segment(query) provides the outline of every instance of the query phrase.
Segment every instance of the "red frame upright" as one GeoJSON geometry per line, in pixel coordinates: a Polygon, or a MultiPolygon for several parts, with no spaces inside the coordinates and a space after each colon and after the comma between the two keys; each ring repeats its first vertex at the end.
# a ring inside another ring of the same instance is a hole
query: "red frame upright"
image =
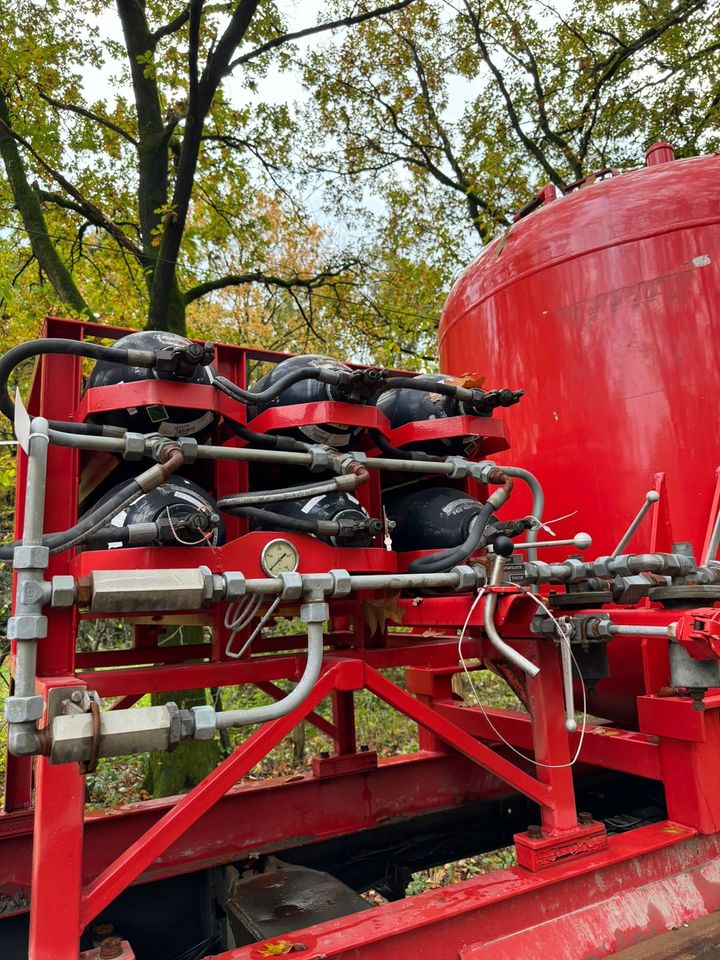
{"type": "MultiPolygon", "coordinates": [[[[529,624],[537,609],[529,597],[504,589],[497,599],[496,621],[502,634],[542,669],[526,690],[529,713],[482,710],[460,701],[452,692],[452,676],[459,671],[457,631],[469,616],[472,595],[398,600],[408,632],[369,632],[362,607],[373,595],[332,602],[324,670],[311,696],[288,716],[261,726],[188,795],[97,814],[84,811],[84,781],[77,765],[52,766],[44,757],[32,762],[8,757],[5,812],[0,819],[0,874],[6,890],[30,894],[30,960],[77,960],[80,932],[130,884],[237,860],[250,853],[283,849],[309,833],[323,839],[476,799],[517,791],[540,806],[540,828],[516,836],[519,867],[288,936],[313,956],[341,956],[360,949],[368,959],[419,955],[473,960],[528,955],[525,928],[542,920],[553,939],[573,908],[598,925],[603,888],[616,898],[640,897],[643,876],[652,895],[665,890],[681,870],[701,896],[640,924],[602,919],[603,941],[591,956],[607,955],[611,947],[720,906],[720,882],[706,864],[720,851],[720,690],[695,703],[667,692],[667,641],[653,636],[642,640],[644,686],[638,690],[639,730],[595,725],[585,729],[580,762],[664,782],[671,821],[608,840],[604,828],[576,811],[571,761],[580,735],[565,732],[559,654],[552,640],[534,638],[529,624]],[[380,761],[372,751],[357,750],[352,694],[365,688],[416,723],[421,731],[419,753],[380,761]],[[240,783],[243,777],[304,718],[333,739],[334,755],[314,761],[312,772],[288,782],[240,783]],[[537,768],[498,747],[496,730],[518,750],[535,753],[537,768]],[[391,667],[407,668],[407,691],[392,683],[379,671],[391,667]],[[315,709],[326,696],[333,699],[333,720],[325,720],[315,709]],[[30,808],[34,793],[34,828],[30,861],[30,808]]],[[[157,646],[157,628],[142,622],[135,627],[136,645],[130,651],[76,653],[77,610],[48,610],[49,633],[38,649],[39,689],[45,694],[58,686],[86,686],[126,708],[150,692],[251,683],[277,698],[276,680],[299,678],[305,660],[297,637],[264,641],[256,648],[263,656],[234,661],[226,658],[222,606],[193,619],[213,627],[213,643],[171,648],[157,646]]],[[[100,410],[182,398],[182,405],[239,416],[237,406],[212,388],[148,382],[81,392],[81,361],[51,355],[42,359],[29,397],[31,413],[78,421],[100,410]]],[[[247,576],[260,576],[259,553],[272,534],[249,533],[239,520],[228,521],[228,544],[217,548],[140,548],[58,555],[48,573],[81,576],[92,570],[208,566],[214,573],[241,569],[247,576]]],[[[412,557],[387,552],[379,542],[365,549],[337,549],[304,536],[288,535],[301,549],[301,573],[343,568],[355,572],[402,571],[412,557]]],[[[50,446],[45,531],[68,528],[75,522],[81,461],[77,451],[50,446]]],[[[265,429],[331,419],[379,429],[393,442],[409,442],[411,430],[393,431],[375,408],[329,404],[314,408],[276,408],[252,423],[265,429]]],[[[483,458],[506,448],[501,421],[457,419],[419,428],[418,436],[476,432],[489,438],[476,455],[483,458]]],[[[219,344],[216,363],[220,372],[244,386],[248,360],[275,361],[283,356],[219,344]]],[[[492,667],[497,655],[483,634],[481,601],[469,619],[463,654],[492,667]]],[[[128,331],[48,318],[44,336],[113,338],[128,331]]],[[[216,496],[247,488],[247,469],[238,462],[217,462],[214,477],[216,496]]],[[[612,612],[616,622],[667,626],[673,612],[648,604],[612,612]]],[[[377,516],[381,490],[375,480],[362,489],[362,502],[377,516]]],[[[26,459],[19,455],[17,525],[22,521],[26,459]]],[[[572,960],[590,956],[586,935],[573,943],[572,960]]],[[[258,955],[258,947],[230,952],[237,959],[258,955]]]]}

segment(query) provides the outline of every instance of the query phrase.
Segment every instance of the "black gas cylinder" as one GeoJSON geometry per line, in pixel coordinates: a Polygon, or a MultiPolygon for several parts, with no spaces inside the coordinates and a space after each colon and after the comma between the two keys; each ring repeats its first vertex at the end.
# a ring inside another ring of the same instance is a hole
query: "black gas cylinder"
{"type": "MultiPolygon", "coordinates": [[[[248,412],[249,418],[254,418],[272,407],[325,402],[329,401],[348,402],[346,398],[337,387],[311,379],[305,379],[285,388],[277,398],[267,403],[250,406],[248,412]]],[[[319,423],[300,426],[271,432],[293,437],[305,442],[327,445],[337,449],[346,449],[360,432],[362,428],[339,423],[319,423]]],[[[284,376],[302,366],[325,367],[349,372],[350,368],[338,360],[318,355],[299,355],[282,361],[252,386],[252,390],[259,392],[270,387],[284,376]]]]}
{"type": "MultiPolygon", "coordinates": [[[[317,538],[336,546],[354,546],[359,547],[372,545],[373,533],[367,526],[370,521],[369,516],[358,500],[350,494],[343,492],[332,492],[294,501],[281,501],[267,505],[267,510],[291,519],[318,521],[357,521],[363,528],[353,532],[349,530],[337,536],[320,536],[317,538]]],[[[276,529],[271,522],[260,524],[261,529],[276,529]]]]}
{"type": "MultiPolygon", "coordinates": [[[[421,421],[444,419],[470,413],[460,401],[442,394],[402,387],[388,390],[379,395],[376,401],[376,407],[389,420],[391,428],[395,429],[410,423],[421,421]]],[[[476,452],[480,439],[476,436],[454,436],[415,443],[401,444],[404,449],[423,452],[439,456],[458,455],[471,456],[476,452]]],[[[438,383],[455,382],[447,375],[443,374],[423,375],[423,380],[431,380],[438,383]]]]}
{"type": "Polygon", "coordinates": [[[479,501],[469,496],[463,491],[447,487],[425,487],[411,492],[399,493],[388,497],[385,504],[387,516],[395,525],[391,535],[394,549],[400,551],[413,551],[450,548],[463,543],[468,535],[470,523],[480,510],[482,505],[479,501]]]}
{"type": "MultiPolygon", "coordinates": [[[[117,527],[129,526],[134,524],[168,522],[171,537],[170,544],[180,546],[218,546],[225,542],[225,532],[218,508],[212,497],[197,484],[183,477],[175,476],[150,492],[139,495],[137,499],[113,518],[111,524],[117,527]],[[196,514],[202,514],[206,524],[201,524],[199,529],[187,525],[184,521],[196,514]]],[[[103,500],[109,498],[122,484],[107,493],[103,500]]],[[[110,542],[109,548],[122,546],[122,544],[110,542]]]]}
{"type": "MultiPolygon", "coordinates": [[[[169,437],[197,437],[207,433],[215,418],[212,411],[155,404],[147,407],[133,407],[93,414],[93,421],[143,433],[156,432],[169,437]]],[[[98,361],[87,380],[87,389],[150,379],[171,380],[208,385],[212,384],[215,373],[212,366],[197,365],[190,376],[184,376],[110,362],[98,361]]],[[[186,338],[165,331],[145,331],[128,335],[116,341],[116,346],[120,348],[155,351],[190,344],[186,338]]]]}

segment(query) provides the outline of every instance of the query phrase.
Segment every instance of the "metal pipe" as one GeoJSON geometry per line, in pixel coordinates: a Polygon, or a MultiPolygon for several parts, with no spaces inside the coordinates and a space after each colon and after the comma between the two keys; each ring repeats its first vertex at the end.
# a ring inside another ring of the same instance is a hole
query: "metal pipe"
{"type": "Polygon", "coordinates": [[[646,492],[645,501],[618,544],[610,556],[614,558],[621,554],[632,538],[640,524],[651,507],[655,503],[659,500],[660,495],[656,490],[646,492]]]}
{"type": "MultiPolygon", "coordinates": [[[[503,640],[495,627],[494,619],[497,602],[497,593],[491,592],[485,595],[483,614],[483,625],[488,638],[495,649],[507,660],[533,678],[539,673],[539,668],[503,640]]],[[[505,558],[497,556],[494,562],[489,585],[494,586],[499,586],[502,580],[505,568],[505,558]]]]}
{"type": "Polygon", "coordinates": [[[548,547],[573,546],[579,550],[587,550],[592,544],[592,539],[589,534],[581,532],[577,534],[571,539],[560,539],[554,540],[519,543],[514,544],[514,549],[526,549],[531,550],[548,547]]]}
{"type": "MultiPolygon", "coordinates": [[[[28,464],[23,526],[22,547],[40,546],[42,542],[47,468],[47,454],[49,443],[49,428],[46,418],[37,417],[32,420],[28,446],[28,464]]],[[[36,664],[38,636],[30,639],[17,639],[14,695],[20,697],[30,697],[35,695],[36,664]]],[[[16,599],[14,617],[29,616],[40,617],[42,612],[42,603],[37,600],[30,602],[25,602],[26,584],[44,582],[44,568],[18,569],[16,577],[16,599]]]]}
{"type": "Polygon", "coordinates": [[[673,624],[668,625],[667,627],[657,626],[625,625],[615,624],[611,624],[608,629],[612,635],[629,636],[648,636],[669,637],[673,636],[672,630],[673,624]]]}
{"type": "Polygon", "coordinates": [[[219,729],[262,723],[285,716],[302,703],[310,693],[318,679],[322,666],[324,645],[323,622],[312,621],[307,624],[308,647],[306,664],[303,674],[293,690],[281,700],[261,707],[220,712],[215,712],[215,727],[219,729]]]}
{"type": "MultiPolygon", "coordinates": [[[[532,503],[531,514],[541,524],[544,510],[544,493],[540,482],[530,471],[517,467],[498,466],[496,468],[509,476],[522,480],[530,489],[532,496],[532,503]]],[[[537,540],[537,530],[529,530],[527,536],[527,542],[532,545],[527,547],[527,560],[531,562],[537,559],[537,554],[534,545],[537,540]]]]}
{"type": "Polygon", "coordinates": [[[49,440],[55,445],[67,448],[92,450],[115,453],[123,453],[125,449],[125,440],[120,437],[114,437],[73,433],[55,429],[49,429],[49,440]]]}

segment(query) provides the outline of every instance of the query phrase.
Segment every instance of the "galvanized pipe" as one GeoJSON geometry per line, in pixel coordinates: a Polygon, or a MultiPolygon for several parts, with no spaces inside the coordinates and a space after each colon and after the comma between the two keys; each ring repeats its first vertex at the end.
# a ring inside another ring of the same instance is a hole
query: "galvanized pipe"
{"type": "Polygon", "coordinates": [[[320,674],[323,658],[324,642],[323,621],[307,623],[308,644],[306,664],[302,676],[291,692],[281,700],[261,707],[228,711],[216,712],[215,723],[217,730],[262,723],[285,716],[302,703],[311,692],[320,674]]]}
{"type": "MultiPolygon", "coordinates": [[[[539,668],[503,640],[497,630],[494,620],[497,602],[497,593],[489,592],[485,597],[483,613],[483,623],[485,631],[491,644],[502,656],[515,666],[522,670],[533,679],[539,672],[539,668]]],[[[505,568],[505,558],[497,556],[494,563],[489,584],[490,587],[499,586],[502,581],[505,568]]]]}
{"type": "Polygon", "coordinates": [[[657,491],[652,490],[647,492],[645,496],[645,501],[620,541],[613,551],[611,557],[616,557],[621,554],[634,535],[637,529],[652,506],[659,500],[660,496],[657,491]]]}
{"type": "MultiPolygon", "coordinates": [[[[541,524],[544,510],[544,492],[538,479],[530,471],[517,467],[497,466],[497,469],[510,476],[521,480],[529,487],[532,497],[531,515],[541,524]]],[[[537,553],[534,544],[537,540],[538,530],[529,530],[527,534],[527,560],[531,562],[537,559],[537,553]]]]}

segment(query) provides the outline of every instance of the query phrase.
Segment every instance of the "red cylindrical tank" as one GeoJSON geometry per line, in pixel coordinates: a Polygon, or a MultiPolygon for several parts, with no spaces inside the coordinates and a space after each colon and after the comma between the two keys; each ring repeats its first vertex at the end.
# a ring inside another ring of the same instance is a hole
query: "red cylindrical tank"
{"type": "MultiPolygon", "coordinates": [[[[717,434],[720,413],[720,155],[671,162],[672,148],[662,143],[648,151],[648,167],[591,183],[528,214],[482,252],[456,283],[447,300],[440,326],[441,370],[457,375],[470,371],[485,374],[488,386],[524,387],[527,396],[507,414],[512,448],[505,460],[535,471],[545,487],[547,519],[578,510],[558,531],[587,530],[594,538],[593,554],[611,552],[661,471],[665,474],[665,502],[672,524],[672,539],[690,541],[699,557],[706,536],[720,456],[717,434]]],[[[636,551],[650,548],[652,523],[648,517],[628,549],[636,551]]],[[[657,549],[668,549],[670,537],[658,536],[657,549]]],[[[661,514],[660,534],[669,532],[661,514]]]]}

